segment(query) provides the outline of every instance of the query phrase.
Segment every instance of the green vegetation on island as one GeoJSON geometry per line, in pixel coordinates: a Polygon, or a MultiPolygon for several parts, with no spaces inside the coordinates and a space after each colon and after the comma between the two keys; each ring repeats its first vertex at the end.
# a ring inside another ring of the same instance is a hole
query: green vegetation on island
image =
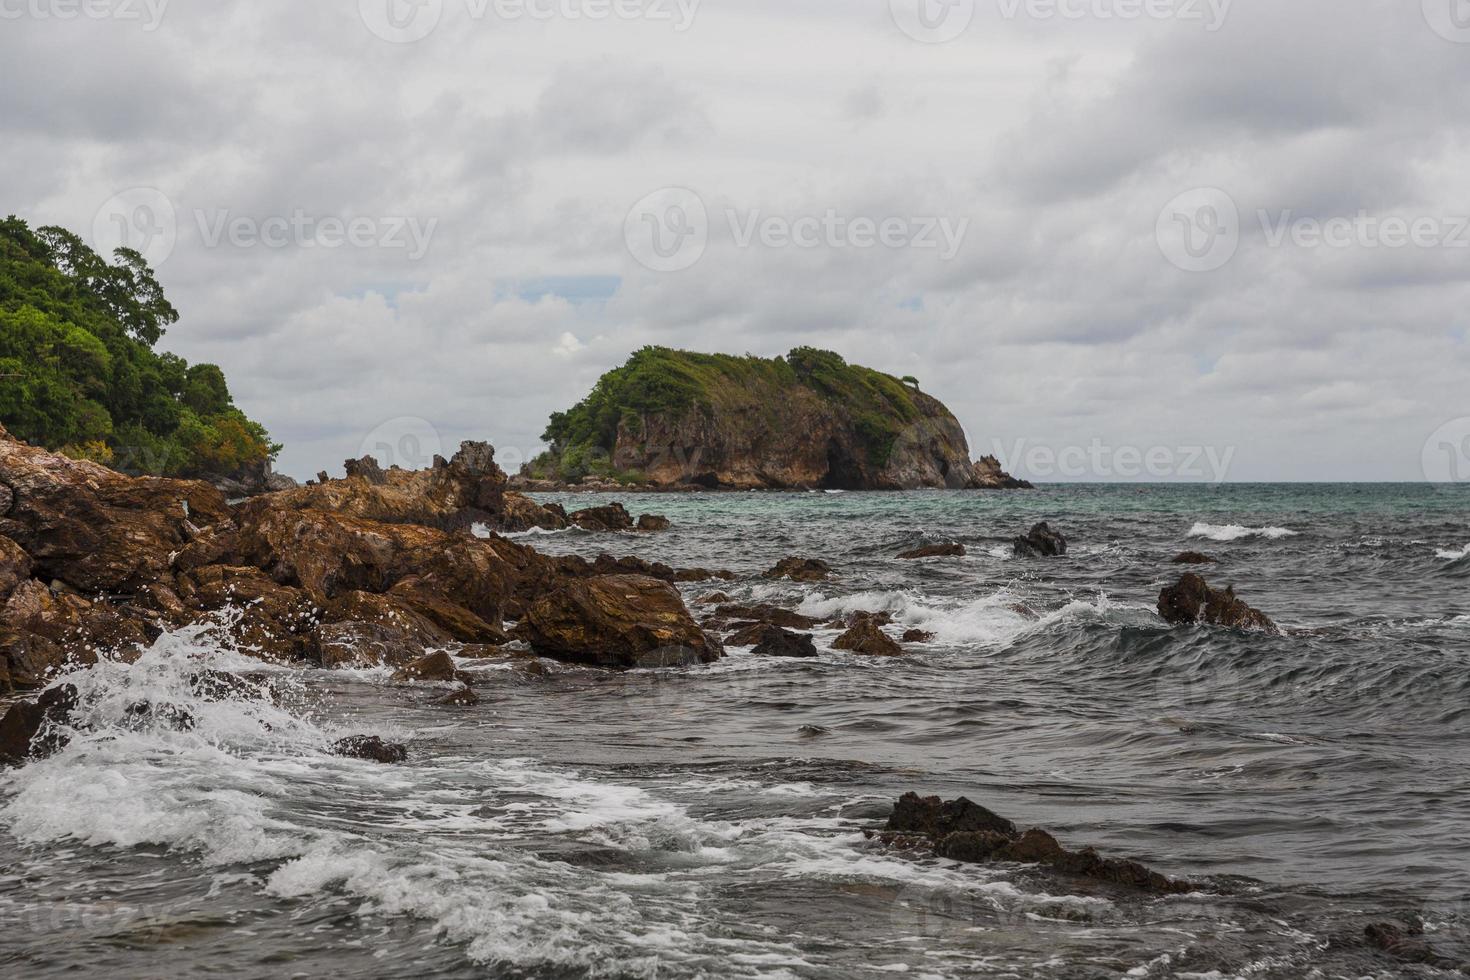
{"type": "Polygon", "coordinates": [[[626,364],[603,375],[589,395],[569,411],[554,413],[542,438],[551,448],[527,467],[528,476],[574,482],[589,474],[630,481],[641,480],[642,473],[617,471],[611,461],[621,434],[637,437],[647,417],[688,417],[698,412],[711,420],[723,411],[762,412],[766,423],[779,426],[790,393],[800,389],[812,393],[849,419],[867,462],[877,470],[885,466],[901,433],[924,417],[916,387],[888,374],[851,364],[833,352],[803,346],[781,358],[698,353],[651,346],[635,352],[626,364]]]}
{"type": "Polygon", "coordinates": [[[279,452],[264,428],[235,408],[222,370],[213,364],[194,364],[153,348],[179,316],[140,253],[118,248],[111,264],[65,228],[32,228],[14,215],[0,222],[0,421],[14,436],[76,458],[91,459],[131,473],[190,477],[233,474],[268,463],[279,452]]]}

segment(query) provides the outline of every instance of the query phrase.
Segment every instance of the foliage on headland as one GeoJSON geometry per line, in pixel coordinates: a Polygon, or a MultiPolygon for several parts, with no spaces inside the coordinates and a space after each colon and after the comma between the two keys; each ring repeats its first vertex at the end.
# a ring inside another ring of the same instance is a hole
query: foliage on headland
{"type": "Polygon", "coordinates": [[[223,372],[215,364],[190,364],[176,355],[154,349],[168,327],[180,318],[142,256],[132,249],[118,249],[110,263],[65,229],[47,226],[33,229],[14,215],[0,222],[0,421],[17,437],[77,458],[89,458],[129,472],[173,476],[231,474],[272,460],[281,447],[272,444],[265,429],[234,406],[223,372]]]}
{"type": "Polygon", "coordinates": [[[637,351],[626,364],[603,375],[589,395],[572,409],[553,414],[542,438],[551,448],[527,469],[540,478],[575,480],[589,473],[636,479],[638,474],[614,473],[610,461],[621,433],[637,433],[648,417],[686,417],[697,413],[713,420],[724,409],[750,410],[753,403],[776,418],[797,388],[816,395],[851,420],[866,459],[875,469],[885,466],[901,433],[923,417],[915,379],[906,380],[850,363],[834,352],[799,346],[783,358],[699,353],[652,346],[637,351]]]}

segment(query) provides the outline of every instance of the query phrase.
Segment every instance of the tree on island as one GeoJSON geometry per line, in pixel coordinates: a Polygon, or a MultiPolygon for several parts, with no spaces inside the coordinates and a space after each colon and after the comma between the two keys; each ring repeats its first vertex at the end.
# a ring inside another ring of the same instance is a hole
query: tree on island
{"type": "Polygon", "coordinates": [[[263,427],[235,407],[222,370],[213,364],[190,365],[177,355],[152,349],[179,317],[143,256],[131,249],[119,248],[110,263],[74,234],[57,226],[33,229],[13,215],[0,223],[0,420],[12,434],[31,443],[135,473],[184,476],[229,475],[267,464],[280,450],[263,427]]]}

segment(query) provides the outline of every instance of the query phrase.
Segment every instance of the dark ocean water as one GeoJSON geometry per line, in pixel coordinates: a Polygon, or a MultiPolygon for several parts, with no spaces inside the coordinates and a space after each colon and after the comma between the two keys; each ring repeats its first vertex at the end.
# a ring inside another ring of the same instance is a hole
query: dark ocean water
{"type": "Polygon", "coordinates": [[[0,959],[18,976],[671,977],[1454,977],[1449,969],[1397,962],[1361,943],[1365,923],[1414,914],[1442,955],[1470,960],[1470,487],[1239,485],[1217,487],[1055,487],[1028,494],[761,494],[630,497],[629,509],[668,514],[676,527],[658,536],[535,535],[522,539],[548,552],[615,553],[741,572],[725,592],[822,614],[883,609],[938,636],[897,661],[830,653],[833,632],[818,632],[818,661],[759,660],[741,649],[708,668],[616,674],[552,665],[546,676],[473,661],[484,703],[470,709],[433,706],[436,691],[390,686],[386,671],[278,673],[279,703],[199,703],[184,682],[203,660],[228,669],[238,657],[199,632],[168,636],[138,666],[91,671],[97,730],[49,760],[0,777],[0,959]],[[891,854],[864,838],[905,790],[970,797],[1020,823],[1199,882],[1195,894],[1155,899],[1014,866],[968,866],[891,854]],[[1152,611],[1159,589],[1182,572],[1167,560],[1189,548],[1221,559],[1202,572],[1276,618],[1284,637],[1165,626],[1152,611]],[[326,756],[331,739],[366,730],[410,740],[409,764],[385,768],[326,756]],[[185,704],[200,722],[189,734],[125,724],[125,707],[143,696],[185,704]],[[1071,555],[1046,562],[1012,558],[1005,542],[1043,518],[1068,534],[1071,555]],[[827,558],[840,577],[815,586],[764,582],[758,572],[790,554],[827,558]],[[921,543],[963,541],[970,557],[910,563],[892,557],[921,543]]]}

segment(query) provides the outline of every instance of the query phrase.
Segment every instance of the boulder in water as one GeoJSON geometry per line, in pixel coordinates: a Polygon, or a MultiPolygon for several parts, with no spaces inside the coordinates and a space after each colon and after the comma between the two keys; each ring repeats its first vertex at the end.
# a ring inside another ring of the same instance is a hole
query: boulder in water
{"type": "Polygon", "coordinates": [[[764,573],[763,577],[770,580],[788,579],[798,582],[816,582],[826,580],[832,572],[830,565],[822,560],[810,558],[789,557],[780,561],[776,566],[764,573]]]}
{"type": "Polygon", "coordinates": [[[66,723],[78,703],[79,695],[75,686],[64,684],[43,692],[36,701],[17,702],[11,705],[0,720],[0,766],[19,766],[34,758],[41,758],[54,752],[65,745],[65,737],[47,730],[49,725],[66,723]]]}
{"type": "Polygon", "coordinates": [[[1015,555],[1019,557],[1058,557],[1066,555],[1068,546],[1064,536],[1051,528],[1047,522],[1041,522],[1034,526],[1027,535],[1015,538],[1012,543],[1015,555]]]}
{"type": "Polygon", "coordinates": [[[671,529],[672,523],[667,517],[645,514],[639,517],[636,528],[641,532],[661,532],[671,529]]]}
{"type": "Polygon", "coordinates": [[[766,623],[757,623],[728,638],[729,645],[753,647],[752,653],[757,656],[796,658],[815,658],[818,653],[811,635],[797,633],[766,623]]]}
{"type": "Polygon", "coordinates": [[[1165,621],[1176,625],[1209,624],[1238,629],[1258,631],[1279,636],[1281,632],[1271,619],[1236,597],[1232,586],[1223,591],[1212,589],[1203,578],[1193,573],[1186,573],[1176,585],[1162,589],[1158,602],[1158,612],[1165,621]]]}
{"type": "Polygon", "coordinates": [[[1175,557],[1172,561],[1173,564],[1190,565],[1197,565],[1216,564],[1217,560],[1207,555],[1193,551],[1186,551],[1175,557]]]}
{"type": "Polygon", "coordinates": [[[603,532],[631,530],[635,525],[632,516],[621,503],[615,502],[607,505],[580,510],[569,515],[569,522],[585,530],[603,532]]]}
{"type": "Polygon", "coordinates": [[[406,761],[408,754],[407,746],[397,743],[390,743],[377,736],[358,735],[342,739],[332,745],[330,750],[333,755],[385,764],[394,764],[406,761]]]}
{"type": "Polygon", "coordinates": [[[639,575],[609,575],[565,582],[561,587],[544,595],[529,608],[522,624],[526,639],[538,654],[569,661],[616,668],[662,667],[714,662],[724,653],[718,640],[706,634],[694,621],[673,586],[661,580],[639,575]]]}
{"type": "Polygon", "coordinates": [[[903,656],[903,648],[882,630],[875,620],[866,619],[861,621],[839,637],[833,644],[834,649],[870,656],[903,656]]]}

